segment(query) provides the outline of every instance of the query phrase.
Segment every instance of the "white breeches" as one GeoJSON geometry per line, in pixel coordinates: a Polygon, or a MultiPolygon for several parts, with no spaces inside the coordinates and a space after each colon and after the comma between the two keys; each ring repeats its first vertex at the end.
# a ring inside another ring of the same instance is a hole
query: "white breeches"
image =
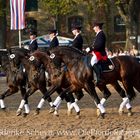
{"type": "Polygon", "coordinates": [[[95,54],[94,53],[93,51],[91,61],[91,66],[92,66],[98,62],[98,60],[95,54]]]}

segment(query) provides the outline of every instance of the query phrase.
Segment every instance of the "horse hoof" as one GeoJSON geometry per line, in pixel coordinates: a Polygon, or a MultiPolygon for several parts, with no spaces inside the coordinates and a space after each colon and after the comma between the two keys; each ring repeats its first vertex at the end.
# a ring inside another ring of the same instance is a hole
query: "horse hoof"
{"type": "Polygon", "coordinates": [[[120,111],[119,109],[119,114],[120,116],[124,114],[124,111],[122,110],[120,111]]]}
{"type": "Polygon", "coordinates": [[[70,116],[72,114],[72,110],[71,109],[67,111],[67,115],[70,116]]]}
{"type": "Polygon", "coordinates": [[[96,112],[97,116],[98,117],[99,117],[101,113],[99,109],[97,108],[96,112]]]}
{"type": "Polygon", "coordinates": [[[76,119],[80,119],[80,115],[76,115],[75,119],[76,117],[76,119]]]}
{"type": "Polygon", "coordinates": [[[51,107],[49,111],[49,113],[54,113],[55,112],[55,108],[53,107],[51,107]]]}
{"type": "Polygon", "coordinates": [[[20,110],[19,108],[16,113],[16,116],[20,116],[22,112],[21,108],[20,110]]]}
{"type": "Polygon", "coordinates": [[[99,113],[101,114],[97,117],[100,119],[104,119],[105,117],[105,113],[99,113]]]}
{"type": "Polygon", "coordinates": [[[3,108],[2,109],[1,107],[2,111],[6,112],[7,111],[6,108],[7,107],[3,108]]]}
{"type": "Polygon", "coordinates": [[[38,108],[37,108],[34,114],[34,115],[38,115],[40,113],[40,109],[38,108]]]}
{"type": "Polygon", "coordinates": [[[129,111],[128,116],[132,116],[133,114],[134,113],[130,112],[129,111]]]}
{"type": "Polygon", "coordinates": [[[128,109],[128,116],[132,116],[133,114],[132,110],[130,109],[132,108],[128,109]]]}
{"type": "Polygon", "coordinates": [[[79,119],[80,119],[80,111],[76,113],[76,117],[74,118],[79,119]]]}
{"type": "Polygon", "coordinates": [[[56,110],[55,109],[54,114],[55,116],[59,117],[58,111],[56,110]]]}
{"type": "Polygon", "coordinates": [[[22,112],[18,112],[17,111],[16,116],[20,116],[22,112]]]}
{"type": "Polygon", "coordinates": [[[30,113],[23,113],[22,115],[24,118],[28,116],[27,115],[30,113]]]}

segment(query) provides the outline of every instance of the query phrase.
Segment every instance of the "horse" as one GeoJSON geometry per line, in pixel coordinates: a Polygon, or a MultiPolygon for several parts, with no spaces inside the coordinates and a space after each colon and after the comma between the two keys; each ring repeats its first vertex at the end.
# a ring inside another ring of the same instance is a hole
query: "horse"
{"type": "MultiPolygon", "coordinates": [[[[22,71],[15,69],[14,65],[11,62],[12,56],[10,56],[8,50],[6,54],[5,52],[5,55],[1,56],[1,63],[2,67],[6,73],[6,79],[8,80],[6,80],[8,88],[5,92],[0,95],[0,105],[3,110],[7,109],[6,108],[4,101],[4,98],[14,94],[18,92],[20,90],[22,98],[26,92],[26,74],[22,71]]],[[[26,111],[28,112],[28,102],[26,99],[24,102],[25,105],[24,106],[26,111]]]]}
{"type": "MultiPolygon", "coordinates": [[[[140,91],[140,83],[137,79],[137,77],[140,77],[139,69],[140,67],[139,61],[134,57],[130,56],[119,56],[111,59],[111,60],[114,64],[114,70],[113,70],[109,72],[104,72],[102,73],[102,77],[104,80],[105,81],[103,85],[98,87],[102,90],[103,90],[106,84],[110,84],[113,85],[116,90],[120,92],[119,94],[123,99],[123,101],[120,106],[119,111],[121,114],[123,111],[123,107],[126,105],[127,108],[129,113],[128,114],[128,115],[132,115],[131,108],[132,108],[130,104],[129,103],[129,99],[130,101],[135,98],[136,94],[133,88],[133,87],[140,91]],[[119,81],[118,80],[122,82],[123,86],[125,89],[128,97],[126,97],[124,90],[120,87],[117,81],[119,81]],[[131,66],[133,65],[133,68],[131,69],[128,68],[131,66]],[[136,75],[135,77],[133,76],[136,75]],[[135,81],[136,79],[136,83],[135,81]]],[[[74,48],[70,47],[56,47],[58,48],[49,49],[49,53],[51,57],[52,56],[56,59],[58,58],[64,62],[67,66],[68,67],[72,67],[72,69],[75,65],[79,65],[76,63],[78,63],[77,61],[84,61],[85,63],[85,58],[87,57],[85,54],[74,48]],[[74,65],[73,67],[70,65],[74,65]],[[76,59],[76,62],[75,60],[76,59]]],[[[108,93],[107,91],[105,94],[104,92],[104,96],[103,100],[106,100],[110,95],[109,91],[108,93]]],[[[79,69],[77,68],[78,75],[82,70],[82,68],[79,69]]],[[[86,62],[84,65],[88,65],[86,62]]],[[[88,68],[90,67],[89,65],[88,68]]],[[[71,68],[70,69],[71,71],[71,68]]]]}
{"type": "MultiPolygon", "coordinates": [[[[59,103],[61,99],[61,95],[66,94],[70,94],[76,91],[80,91],[83,88],[88,92],[90,96],[94,99],[95,103],[99,109],[100,111],[100,117],[103,118],[104,118],[105,113],[105,109],[101,103],[100,104],[100,100],[95,90],[95,87],[93,81],[92,83],[92,79],[93,79],[91,74],[90,69],[89,70],[85,64],[84,66],[81,60],[81,62],[77,64],[77,60],[72,64],[70,64],[71,68],[71,72],[70,70],[65,70],[65,65],[61,67],[61,70],[57,69],[53,63],[51,58],[49,58],[49,57],[46,53],[37,51],[31,54],[31,55],[35,57],[35,60],[42,62],[48,71],[48,72],[50,76],[51,81],[53,84],[53,88],[48,91],[50,96],[55,90],[55,89],[61,86],[63,86],[63,83],[64,85],[66,80],[67,80],[69,84],[61,94],[59,98],[57,98],[57,102],[59,103]],[[79,68],[85,71],[85,73],[84,74],[78,73],[77,77],[75,76],[77,72],[78,70],[79,72],[79,68]],[[76,69],[74,68],[76,66],[76,69]],[[74,65],[74,67],[72,66],[74,65]]],[[[75,107],[75,111],[77,109],[76,113],[77,111],[77,113],[81,112],[77,108],[74,102],[73,106],[75,107]]],[[[79,115],[78,113],[77,115],[79,115]]],[[[47,96],[46,97],[47,99],[47,96]]]]}

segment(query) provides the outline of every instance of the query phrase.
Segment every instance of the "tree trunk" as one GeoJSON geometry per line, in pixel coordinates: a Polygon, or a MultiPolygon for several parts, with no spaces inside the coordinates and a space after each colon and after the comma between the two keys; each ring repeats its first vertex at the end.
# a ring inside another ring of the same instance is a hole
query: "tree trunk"
{"type": "Polygon", "coordinates": [[[131,41],[130,37],[133,36],[132,26],[133,26],[131,22],[129,20],[129,19],[125,21],[126,25],[126,39],[125,50],[130,50],[128,49],[132,48],[133,44],[132,39],[131,41]]]}
{"type": "Polygon", "coordinates": [[[0,18],[0,28],[1,26],[0,31],[0,48],[6,48],[6,0],[0,0],[0,13],[1,11],[0,18]]]}

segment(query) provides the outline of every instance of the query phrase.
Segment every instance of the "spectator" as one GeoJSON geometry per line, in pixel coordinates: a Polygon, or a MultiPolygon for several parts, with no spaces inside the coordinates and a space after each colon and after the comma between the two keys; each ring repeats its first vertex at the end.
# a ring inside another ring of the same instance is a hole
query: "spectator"
{"type": "Polygon", "coordinates": [[[130,51],[130,55],[137,56],[138,55],[138,51],[135,46],[136,45],[133,45],[131,50],[130,51]]]}

